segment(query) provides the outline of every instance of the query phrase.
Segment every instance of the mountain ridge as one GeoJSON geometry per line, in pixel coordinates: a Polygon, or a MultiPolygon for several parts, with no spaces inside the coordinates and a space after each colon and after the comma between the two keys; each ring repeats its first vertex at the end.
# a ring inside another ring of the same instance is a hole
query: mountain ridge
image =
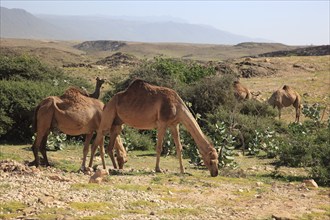
{"type": "MultiPolygon", "coordinates": [[[[211,26],[171,21],[148,21],[138,20],[134,21],[121,18],[114,19],[109,17],[87,16],[69,16],[47,15],[34,15],[22,9],[8,9],[1,6],[1,29],[0,38],[7,38],[47,39],[58,40],[112,40],[125,41],[148,42],[191,43],[214,44],[227,44],[231,45],[243,42],[256,42],[258,39],[235,34],[217,29],[211,26]]],[[[271,41],[264,40],[266,43],[271,41]]]]}

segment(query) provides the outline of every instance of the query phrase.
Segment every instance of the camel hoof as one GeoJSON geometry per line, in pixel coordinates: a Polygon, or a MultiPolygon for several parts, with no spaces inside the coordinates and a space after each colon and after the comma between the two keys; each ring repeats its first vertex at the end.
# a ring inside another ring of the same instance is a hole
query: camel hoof
{"type": "Polygon", "coordinates": [[[33,161],[28,163],[28,166],[34,166],[38,167],[39,165],[35,160],[33,161]]]}
{"type": "Polygon", "coordinates": [[[87,175],[91,175],[94,171],[95,170],[91,167],[88,167],[84,169],[83,173],[87,175]]]}

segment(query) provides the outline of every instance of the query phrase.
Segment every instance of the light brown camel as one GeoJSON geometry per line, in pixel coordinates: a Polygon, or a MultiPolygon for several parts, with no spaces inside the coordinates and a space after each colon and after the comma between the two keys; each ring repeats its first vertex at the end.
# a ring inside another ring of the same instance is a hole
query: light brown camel
{"type": "Polygon", "coordinates": [[[234,93],[235,97],[239,100],[242,100],[251,99],[252,97],[250,90],[246,87],[242,85],[239,81],[235,80],[237,81],[234,81],[233,85],[234,89],[234,93]]]}
{"type": "Polygon", "coordinates": [[[111,154],[115,139],[120,133],[124,124],[140,129],[152,129],[157,128],[157,144],[156,148],[157,154],[155,172],[160,172],[159,163],[163,140],[167,128],[170,128],[171,133],[175,143],[180,166],[181,173],[184,173],[182,157],[182,147],[179,135],[179,123],[183,124],[196,142],[205,164],[213,177],[218,175],[218,155],[216,150],[204,135],[196,121],[178,94],[173,90],[168,88],[151,85],[139,79],[132,82],[126,90],[118,93],[107,103],[103,111],[101,123],[97,133],[96,139],[92,146],[91,159],[89,165],[91,167],[94,154],[97,146],[101,144],[102,136],[105,131],[110,131],[109,151],[111,154]]]}
{"type": "Polygon", "coordinates": [[[300,115],[301,111],[301,98],[299,94],[289,86],[285,85],[284,85],[282,89],[279,89],[274,92],[268,100],[268,103],[274,107],[274,108],[277,107],[279,112],[279,120],[281,117],[281,109],[284,107],[288,107],[292,104],[295,108],[296,112],[295,122],[299,122],[300,115]]]}
{"type": "MultiPolygon", "coordinates": [[[[88,97],[78,89],[74,88],[70,88],[61,96],[50,96],[43,100],[37,107],[35,111],[34,123],[34,127],[36,131],[36,138],[32,147],[35,159],[35,160],[29,164],[39,166],[38,149],[42,154],[47,167],[49,165],[45,145],[46,145],[48,134],[52,129],[56,128],[68,135],[77,135],[86,134],[84,145],[83,154],[82,169],[85,169],[86,156],[87,156],[89,148],[89,144],[93,136],[93,132],[97,130],[99,126],[104,105],[102,102],[96,99],[88,97]]],[[[119,167],[121,169],[126,161],[126,152],[122,144],[120,137],[119,136],[116,140],[117,159],[119,167]]],[[[104,156],[104,152],[101,151],[103,162],[103,166],[105,169],[104,156]]],[[[114,167],[117,168],[116,163],[113,163],[114,167]]]]}

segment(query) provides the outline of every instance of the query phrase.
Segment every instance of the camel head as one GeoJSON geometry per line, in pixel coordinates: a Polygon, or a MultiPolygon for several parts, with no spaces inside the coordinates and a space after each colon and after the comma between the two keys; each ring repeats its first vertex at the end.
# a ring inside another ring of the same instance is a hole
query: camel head
{"type": "Polygon", "coordinates": [[[204,163],[209,170],[212,177],[214,177],[218,176],[218,155],[215,149],[216,148],[211,148],[211,149],[208,154],[205,155],[203,159],[204,161],[204,163]]]}
{"type": "Polygon", "coordinates": [[[98,77],[96,79],[97,83],[97,87],[99,87],[99,89],[102,85],[103,84],[104,84],[106,80],[104,79],[102,79],[98,77]]]}

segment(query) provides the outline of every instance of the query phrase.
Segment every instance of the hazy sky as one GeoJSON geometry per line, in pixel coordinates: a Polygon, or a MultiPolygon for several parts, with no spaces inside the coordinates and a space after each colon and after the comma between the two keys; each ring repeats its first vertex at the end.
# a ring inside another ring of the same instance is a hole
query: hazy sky
{"type": "Polygon", "coordinates": [[[53,1],[48,0],[40,1],[29,1],[1,0],[1,7],[24,9],[33,14],[75,15],[95,15],[118,16],[169,16],[181,19],[187,22],[197,24],[206,24],[222,30],[237,34],[255,38],[263,38],[290,45],[313,45],[329,44],[330,14],[330,0],[300,1],[256,1],[159,1],[53,1]]]}

